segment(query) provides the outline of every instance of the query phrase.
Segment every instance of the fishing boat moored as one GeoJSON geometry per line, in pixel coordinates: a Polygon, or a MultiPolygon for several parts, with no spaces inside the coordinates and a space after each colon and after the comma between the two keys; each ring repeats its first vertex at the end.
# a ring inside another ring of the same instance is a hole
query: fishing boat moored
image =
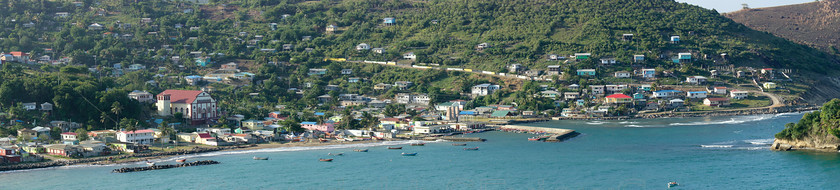
{"type": "Polygon", "coordinates": [[[413,146],[423,146],[426,144],[424,143],[413,143],[409,145],[413,146]]]}
{"type": "Polygon", "coordinates": [[[416,153],[403,153],[400,155],[405,156],[415,156],[418,154],[416,153]]]}
{"type": "Polygon", "coordinates": [[[459,143],[461,144],[457,143],[453,143],[452,146],[466,146],[466,143],[459,143]]]}
{"type": "Polygon", "coordinates": [[[539,137],[532,137],[527,139],[530,141],[538,141],[542,139],[539,137]]]}
{"type": "Polygon", "coordinates": [[[355,152],[368,152],[368,149],[354,149],[355,152]]]}
{"type": "Polygon", "coordinates": [[[464,148],[464,150],[477,150],[480,148],[478,147],[475,147],[471,148],[464,148]]]}
{"type": "Polygon", "coordinates": [[[675,187],[675,186],[679,186],[679,184],[677,182],[673,181],[672,181],[668,183],[668,188],[675,187]]]}
{"type": "Polygon", "coordinates": [[[184,159],[177,159],[176,162],[182,163],[186,161],[185,157],[184,159]]]}
{"type": "Polygon", "coordinates": [[[254,160],[268,160],[268,157],[255,157],[257,156],[253,157],[254,160]]]}
{"type": "Polygon", "coordinates": [[[145,163],[149,166],[155,166],[155,163],[150,161],[146,161],[145,163]]]}
{"type": "Polygon", "coordinates": [[[402,147],[386,147],[389,149],[402,149],[402,147]]]}
{"type": "Polygon", "coordinates": [[[332,159],[326,159],[320,158],[319,161],[324,162],[331,162],[334,160],[332,159]]]}
{"type": "Polygon", "coordinates": [[[341,153],[328,153],[328,155],[335,156],[342,156],[345,154],[341,153]]]}
{"type": "Polygon", "coordinates": [[[319,138],[319,141],[322,142],[327,142],[328,140],[323,138],[319,138]]]}

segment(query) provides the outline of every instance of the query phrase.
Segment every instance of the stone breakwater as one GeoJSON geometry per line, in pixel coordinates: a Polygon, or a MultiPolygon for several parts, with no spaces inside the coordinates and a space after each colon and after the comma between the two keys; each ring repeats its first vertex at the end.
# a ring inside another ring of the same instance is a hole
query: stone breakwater
{"type": "Polygon", "coordinates": [[[111,172],[118,173],[122,173],[135,172],[142,171],[155,170],[166,169],[182,167],[197,166],[206,165],[219,164],[219,162],[211,160],[206,160],[202,161],[197,161],[188,163],[169,165],[158,165],[142,167],[138,167],[124,168],[115,169],[111,172]]]}
{"type": "Polygon", "coordinates": [[[257,145],[250,145],[248,146],[230,146],[222,147],[202,148],[196,147],[192,149],[175,151],[159,152],[143,153],[127,154],[89,158],[62,160],[58,160],[34,163],[27,163],[11,165],[0,166],[0,172],[5,171],[21,170],[42,168],[62,166],[81,164],[85,164],[100,165],[118,163],[140,161],[142,160],[119,161],[117,160],[135,158],[158,157],[192,154],[211,152],[217,151],[230,150],[242,148],[252,147],[257,145]]]}

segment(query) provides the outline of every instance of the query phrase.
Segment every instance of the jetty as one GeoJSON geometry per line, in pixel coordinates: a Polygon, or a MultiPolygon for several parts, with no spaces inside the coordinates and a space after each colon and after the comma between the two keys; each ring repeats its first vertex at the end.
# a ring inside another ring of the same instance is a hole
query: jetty
{"type": "Polygon", "coordinates": [[[440,139],[449,141],[460,142],[465,142],[486,141],[486,139],[484,139],[477,137],[461,137],[449,136],[445,136],[443,137],[424,137],[423,140],[428,141],[434,141],[440,139]]]}
{"type": "Polygon", "coordinates": [[[187,163],[168,165],[159,165],[140,167],[130,167],[115,169],[111,172],[118,173],[122,173],[135,172],[142,171],[155,170],[166,169],[183,167],[196,166],[207,165],[218,164],[219,162],[211,160],[205,160],[203,161],[198,161],[187,163]]]}
{"type": "Polygon", "coordinates": [[[549,136],[543,140],[546,142],[561,142],[574,137],[581,134],[573,130],[556,128],[538,127],[527,126],[513,125],[502,125],[497,127],[500,131],[515,132],[520,132],[545,135],[545,136],[549,136]]]}

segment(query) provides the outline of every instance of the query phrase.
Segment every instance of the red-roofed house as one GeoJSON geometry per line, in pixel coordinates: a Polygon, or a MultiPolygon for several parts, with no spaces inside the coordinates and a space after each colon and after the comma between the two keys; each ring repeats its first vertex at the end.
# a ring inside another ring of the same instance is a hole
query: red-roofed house
{"type": "Polygon", "coordinates": [[[77,139],[77,134],[73,132],[64,132],[66,133],[61,133],[61,137],[62,141],[76,141],[77,139]]]}
{"type": "Polygon", "coordinates": [[[158,115],[163,116],[173,115],[175,113],[183,113],[183,118],[190,119],[192,125],[203,124],[210,120],[214,119],[218,117],[218,113],[215,100],[207,93],[202,91],[180,90],[167,90],[157,95],[157,101],[158,115]]]}
{"type": "Polygon", "coordinates": [[[121,142],[141,144],[150,144],[154,142],[154,130],[145,129],[144,130],[128,131],[120,131],[116,133],[117,140],[121,142]]]}
{"type": "Polygon", "coordinates": [[[197,136],[195,140],[195,143],[210,145],[218,145],[217,139],[210,134],[208,133],[197,133],[197,136]]]}
{"type": "Polygon", "coordinates": [[[614,95],[607,96],[605,102],[606,103],[628,103],[632,102],[632,97],[629,96],[624,94],[612,94],[614,95]]]}

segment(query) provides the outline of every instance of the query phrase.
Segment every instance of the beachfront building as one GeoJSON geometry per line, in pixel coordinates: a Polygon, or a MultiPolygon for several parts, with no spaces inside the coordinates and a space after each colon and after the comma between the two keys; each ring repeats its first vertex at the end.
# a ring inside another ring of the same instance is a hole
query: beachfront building
{"type": "Polygon", "coordinates": [[[318,124],[315,122],[301,122],[300,124],[302,128],[306,129],[310,131],[319,131],[329,133],[335,131],[333,124],[329,123],[322,124],[318,124]]]}
{"type": "Polygon", "coordinates": [[[150,144],[154,142],[154,132],[153,130],[145,129],[146,130],[126,131],[120,131],[116,133],[117,140],[121,142],[129,143],[144,144],[150,144]]]}
{"type": "Polygon", "coordinates": [[[709,106],[728,106],[730,105],[730,101],[729,98],[708,98],[704,99],[704,105],[709,106]]]}
{"type": "Polygon", "coordinates": [[[167,90],[157,95],[157,114],[161,116],[166,116],[173,115],[176,113],[182,113],[184,119],[189,119],[191,124],[195,125],[207,123],[209,121],[218,117],[216,102],[208,93],[200,91],[184,90],[167,90]]]}

